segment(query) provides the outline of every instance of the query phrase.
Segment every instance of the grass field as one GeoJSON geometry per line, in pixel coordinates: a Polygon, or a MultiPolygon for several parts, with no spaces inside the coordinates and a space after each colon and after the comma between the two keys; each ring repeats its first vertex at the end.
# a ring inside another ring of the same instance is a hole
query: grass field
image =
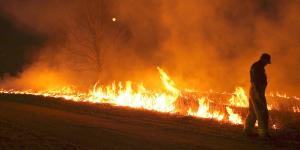
{"type": "MultiPolygon", "coordinates": [[[[250,138],[243,136],[242,127],[243,126],[217,122],[209,119],[202,119],[174,114],[162,113],[131,108],[114,106],[107,104],[96,104],[68,101],[63,99],[38,96],[22,95],[10,95],[0,94],[0,149],[241,149],[300,149],[300,117],[297,113],[270,111],[271,117],[275,119],[282,124],[279,129],[270,131],[274,139],[270,141],[263,141],[256,138],[250,138]]],[[[246,109],[236,109],[245,115],[246,109]]]]}

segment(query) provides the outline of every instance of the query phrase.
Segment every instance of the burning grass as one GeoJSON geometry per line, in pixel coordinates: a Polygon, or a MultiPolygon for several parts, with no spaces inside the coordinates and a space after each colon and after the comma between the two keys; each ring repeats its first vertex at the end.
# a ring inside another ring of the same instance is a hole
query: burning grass
{"type": "MultiPolygon", "coordinates": [[[[134,84],[129,81],[124,84],[120,82],[118,83],[115,82],[110,85],[104,86],[97,83],[94,86],[89,92],[82,92],[78,91],[74,88],[66,87],[59,89],[35,90],[27,90],[23,91],[15,90],[8,90],[2,89],[0,93],[11,94],[34,95],[47,97],[62,98],[68,100],[77,102],[100,103],[106,103],[118,106],[123,106],[165,113],[178,114],[185,116],[189,116],[212,119],[224,123],[236,124],[238,125],[242,124],[247,112],[248,102],[248,98],[243,88],[239,87],[232,93],[222,92],[224,93],[212,92],[196,92],[180,90],[176,87],[175,83],[162,69],[158,67],[158,70],[160,74],[161,80],[165,88],[165,91],[158,91],[150,90],[144,87],[143,84],[134,84]]],[[[280,113],[294,114],[298,115],[300,104],[299,98],[276,93],[277,94],[271,94],[267,96],[268,104],[268,109],[280,113]]],[[[273,129],[281,128],[286,124],[284,120],[277,117],[279,115],[271,115],[271,125],[273,129]]]]}
{"type": "MultiPolygon", "coordinates": [[[[56,136],[62,144],[63,142],[59,137],[63,135],[62,139],[66,140],[66,137],[70,137],[69,140],[78,139],[73,143],[82,143],[78,146],[84,146],[87,142],[90,147],[91,138],[102,147],[106,143],[110,146],[116,143],[115,139],[118,138],[119,133],[123,133],[129,135],[119,140],[123,141],[137,134],[139,139],[143,139],[148,138],[155,139],[155,143],[167,143],[173,146],[176,143],[175,149],[188,149],[190,148],[178,148],[178,145],[189,147],[194,144],[198,145],[207,145],[218,143],[222,146],[225,142],[228,147],[221,147],[224,149],[235,146],[239,144],[251,145],[255,147],[266,146],[266,143],[256,140],[253,144],[253,139],[249,139],[243,136],[242,131],[242,126],[224,122],[209,118],[203,118],[181,115],[177,113],[165,113],[150,111],[143,109],[133,109],[129,107],[111,105],[113,104],[101,103],[78,102],[67,100],[63,98],[57,98],[31,95],[17,94],[0,94],[0,100],[2,108],[2,118],[10,118],[13,124],[20,115],[21,124],[31,130],[42,132],[44,128],[48,129],[40,135],[44,135],[39,140],[41,145],[46,142],[42,140],[50,136],[56,136]],[[111,129],[112,125],[117,132],[110,138],[111,134],[108,136],[102,135],[107,132],[98,132],[103,130],[111,129]],[[79,119],[79,125],[76,125],[76,131],[80,136],[74,135],[74,128],[70,128],[69,120],[73,124],[77,124],[75,119],[79,119]],[[73,118],[66,117],[65,113],[77,117],[73,118]],[[101,134],[95,137],[95,134],[90,134],[91,132],[101,134]],[[48,128],[52,128],[54,132],[49,132],[48,128]],[[24,123],[23,117],[28,118],[24,123]],[[170,143],[169,137],[174,140],[170,143]],[[58,130],[63,132],[57,134],[58,130]],[[154,133],[156,138],[152,138],[154,133]],[[180,142],[184,139],[185,143],[180,142]],[[37,114],[41,114],[40,118],[37,114]],[[30,124],[34,124],[33,128],[30,124]],[[50,115],[48,113],[57,115],[50,115]],[[85,133],[85,135],[80,134],[85,133]]],[[[273,147],[292,148],[296,149],[299,148],[299,140],[300,136],[299,123],[300,117],[298,113],[282,112],[271,110],[270,112],[271,116],[277,116],[278,119],[285,122],[285,127],[275,130],[270,130],[275,142],[267,144],[273,147]]],[[[235,111],[242,114],[246,112],[247,108],[234,108],[235,111]]],[[[23,145],[24,138],[16,143],[12,141],[11,144],[18,145],[23,145]]],[[[130,140],[133,144],[138,143],[137,140],[130,140]]],[[[151,141],[149,145],[154,145],[151,141]]],[[[165,148],[168,149],[173,149],[175,148],[165,148]]],[[[149,143],[148,139],[146,143],[149,143]]]]}

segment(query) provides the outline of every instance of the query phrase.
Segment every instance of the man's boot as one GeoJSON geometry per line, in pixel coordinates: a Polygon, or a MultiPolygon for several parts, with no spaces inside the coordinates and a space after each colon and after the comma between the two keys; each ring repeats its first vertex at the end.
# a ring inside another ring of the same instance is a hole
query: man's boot
{"type": "Polygon", "coordinates": [[[260,138],[266,140],[272,139],[271,138],[271,137],[267,129],[258,129],[258,133],[260,138]]]}
{"type": "Polygon", "coordinates": [[[255,137],[259,135],[254,131],[254,129],[253,128],[244,128],[244,132],[246,136],[251,137],[255,137]]]}

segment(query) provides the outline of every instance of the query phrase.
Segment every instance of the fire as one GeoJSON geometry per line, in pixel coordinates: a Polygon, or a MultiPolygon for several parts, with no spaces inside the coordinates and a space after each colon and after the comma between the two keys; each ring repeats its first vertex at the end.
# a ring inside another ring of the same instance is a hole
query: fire
{"type": "MultiPolygon", "coordinates": [[[[284,93],[282,94],[278,92],[277,91],[275,95],[278,97],[285,98],[285,99],[289,99],[290,97],[286,95],[288,94],[284,93]]],[[[272,93],[269,95],[274,96],[272,93]]]]}
{"type": "Polygon", "coordinates": [[[229,115],[229,120],[234,123],[237,124],[242,124],[242,119],[240,115],[233,112],[233,111],[230,107],[226,107],[226,109],[229,115]]]}
{"type": "Polygon", "coordinates": [[[295,112],[300,113],[300,107],[298,106],[293,106],[293,112],[295,112]]]}
{"type": "MultiPolygon", "coordinates": [[[[219,111],[215,111],[211,112],[209,110],[209,104],[203,96],[202,98],[198,99],[199,103],[199,107],[197,111],[198,112],[191,112],[193,111],[189,110],[188,114],[192,116],[194,116],[202,118],[208,118],[215,119],[219,121],[223,120],[225,115],[223,115],[225,114],[219,111]]],[[[234,121],[233,123],[235,123],[234,121]]]]}
{"type": "MultiPolygon", "coordinates": [[[[107,103],[118,106],[123,106],[154,111],[166,113],[186,115],[195,117],[212,119],[218,121],[227,122],[233,124],[241,124],[243,123],[241,114],[237,113],[234,109],[239,108],[244,108],[248,107],[248,98],[243,88],[238,87],[233,94],[229,94],[225,92],[219,93],[211,91],[203,95],[193,90],[184,91],[179,89],[174,82],[163,69],[157,67],[162,84],[165,90],[161,91],[148,90],[142,83],[138,84],[135,84],[130,81],[124,83],[120,82],[113,82],[112,84],[105,86],[97,82],[89,92],[80,92],[74,87],[65,87],[58,89],[38,90],[40,91],[30,90],[23,91],[13,90],[1,90],[0,93],[13,94],[20,94],[41,95],[47,97],[59,97],[67,100],[88,102],[93,103],[107,103]],[[214,93],[220,96],[213,97],[214,93]],[[231,95],[231,97],[225,97],[231,95]]],[[[292,105],[291,110],[293,112],[300,112],[300,105],[292,105]]],[[[286,95],[281,95],[278,94],[274,95],[270,95],[270,97],[291,98],[286,95]]],[[[275,104],[271,102],[267,108],[273,109],[275,104]]],[[[277,128],[277,126],[273,124],[272,128],[277,128]]]]}
{"type": "Polygon", "coordinates": [[[120,106],[127,106],[135,108],[141,108],[145,109],[158,111],[163,112],[171,112],[174,110],[174,106],[172,105],[176,98],[174,95],[172,95],[164,93],[154,93],[150,92],[147,90],[145,88],[142,84],[138,85],[137,88],[133,88],[133,84],[129,81],[128,80],[124,86],[120,81],[118,84],[114,83],[111,85],[104,87],[101,86],[96,84],[93,89],[93,90],[89,92],[88,97],[89,101],[96,103],[109,103],[114,104],[120,106]]]}
{"type": "Polygon", "coordinates": [[[175,94],[176,95],[180,94],[179,93],[179,91],[175,86],[175,82],[170,79],[170,78],[161,68],[157,67],[158,70],[160,74],[160,78],[162,81],[166,89],[171,92],[175,94]]]}
{"type": "Polygon", "coordinates": [[[236,89],[232,96],[229,100],[230,105],[240,107],[248,107],[249,103],[248,105],[248,98],[245,93],[244,89],[241,87],[240,87],[236,88],[236,89]]]}

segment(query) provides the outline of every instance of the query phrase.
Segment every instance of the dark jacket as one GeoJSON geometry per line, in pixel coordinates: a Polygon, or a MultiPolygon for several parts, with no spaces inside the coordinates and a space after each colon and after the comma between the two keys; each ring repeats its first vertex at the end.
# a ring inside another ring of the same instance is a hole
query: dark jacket
{"type": "Polygon", "coordinates": [[[258,61],[254,63],[251,67],[250,71],[251,85],[253,87],[261,94],[264,94],[265,92],[265,91],[267,84],[267,79],[264,67],[265,67],[261,61],[258,61]]]}

